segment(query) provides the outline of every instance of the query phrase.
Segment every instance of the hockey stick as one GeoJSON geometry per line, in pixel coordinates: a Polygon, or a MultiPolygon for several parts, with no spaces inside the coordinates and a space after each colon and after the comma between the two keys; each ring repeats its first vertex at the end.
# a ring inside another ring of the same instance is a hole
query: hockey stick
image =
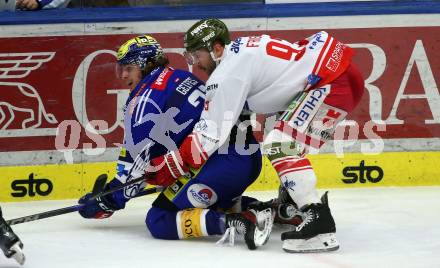
{"type": "MultiPolygon", "coordinates": [[[[92,200],[100,197],[117,191],[123,189],[128,186],[146,180],[141,176],[138,178],[131,180],[130,179],[134,178],[132,174],[137,173],[145,172],[148,162],[144,161],[144,157],[146,152],[144,149],[140,154],[137,155],[129,172],[129,176],[127,179],[126,183],[113,188],[103,192],[107,179],[107,174],[99,175],[95,182],[93,186],[92,194],[89,200],[92,200]]],[[[36,214],[14,219],[7,221],[0,215],[0,221],[4,222],[8,225],[13,225],[47,218],[65,214],[77,211],[86,205],[82,204],[78,205],[72,206],[58,209],[36,214]]],[[[162,190],[162,187],[158,187],[153,190],[147,190],[153,193],[162,190]]]]}
{"type": "MultiPolygon", "coordinates": [[[[84,204],[80,204],[71,206],[62,208],[40,213],[13,219],[6,221],[7,225],[14,225],[29,222],[51,217],[57,216],[74,212],[78,211],[86,205],[84,204]]],[[[97,198],[103,196],[110,194],[126,187],[133,184],[143,180],[143,178],[139,178],[128,182],[117,187],[110,189],[106,191],[102,191],[104,188],[107,177],[108,176],[104,174],[99,176],[95,182],[92,192],[92,197],[88,200],[92,200],[97,198]]],[[[155,187],[144,190],[140,192],[134,197],[138,197],[155,193],[160,191],[164,188],[160,187],[155,187]]]]}
{"type": "MultiPolygon", "coordinates": [[[[36,214],[6,221],[4,219],[0,208],[0,230],[2,231],[0,235],[0,245],[6,257],[15,259],[19,264],[23,265],[25,261],[25,256],[22,251],[23,245],[20,240],[13,245],[6,246],[8,242],[8,236],[14,235],[18,239],[10,226],[11,225],[19,224],[42,219],[61,215],[77,211],[78,211],[87,204],[81,204],[72,206],[36,214]]],[[[140,181],[139,179],[128,182],[118,187],[104,191],[103,190],[106,184],[107,176],[106,174],[101,174],[96,180],[92,192],[92,198],[90,200],[100,196],[104,196],[140,181]]],[[[138,197],[158,192],[160,192],[164,187],[156,187],[143,190],[133,197],[138,197]]]]}
{"type": "MultiPolygon", "coordinates": [[[[8,220],[5,222],[9,225],[14,225],[42,219],[46,218],[53,217],[78,211],[86,205],[84,204],[78,204],[80,205],[75,205],[63,208],[53,210],[36,214],[31,215],[18,218],[14,219],[8,220]]],[[[153,188],[149,188],[140,192],[135,196],[132,198],[134,198],[155,193],[159,192],[163,189],[160,187],[157,187],[153,188]]],[[[108,194],[115,192],[113,191],[108,191],[100,195],[100,196],[104,196],[108,194]]]]}

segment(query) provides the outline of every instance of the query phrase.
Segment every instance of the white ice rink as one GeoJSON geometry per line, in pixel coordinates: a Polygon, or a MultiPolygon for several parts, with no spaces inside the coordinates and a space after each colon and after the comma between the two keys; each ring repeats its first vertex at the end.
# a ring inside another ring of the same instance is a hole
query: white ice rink
{"type": "MultiPolygon", "coordinates": [[[[14,231],[19,235],[25,245],[24,251],[28,260],[23,267],[36,268],[61,267],[65,268],[158,267],[190,268],[218,267],[224,268],[237,267],[252,268],[256,267],[277,268],[335,267],[339,268],[358,267],[412,267],[422,267],[431,268],[440,267],[440,187],[337,189],[330,191],[329,200],[337,226],[337,237],[342,247],[336,252],[316,254],[289,254],[282,251],[280,237],[282,229],[275,227],[270,240],[265,246],[254,251],[248,251],[243,240],[239,240],[234,247],[214,245],[218,237],[214,237],[183,241],[165,241],[153,239],[145,227],[145,215],[154,197],[150,196],[142,197],[131,201],[125,210],[118,212],[108,220],[85,220],[75,213],[13,226],[14,231]]],[[[20,203],[1,203],[5,220],[71,205],[75,200],[20,203]]],[[[20,267],[13,261],[0,255],[0,267],[5,268],[20,267]]],[[[266,200],[274,196],[276,192],[251,192],[247,194],[266,200]]]]}

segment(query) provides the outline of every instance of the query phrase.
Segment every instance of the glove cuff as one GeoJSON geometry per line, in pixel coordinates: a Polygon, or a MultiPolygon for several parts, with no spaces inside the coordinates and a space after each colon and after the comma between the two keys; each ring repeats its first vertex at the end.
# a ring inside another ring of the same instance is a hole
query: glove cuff
{"type": "Polygon", "coordinates": [[[208,155],[203,149],[203,147],[198,139],[196,134],[191,134],[184,140],[180,148],[179,147],[179,152],[182,157],[185,161],[185,165],[186,164],[191,167],[197,169],[201,167],[207,160],[209,156],[208,155]]]}
{"type": "Polygon", "coordinates": [[[189,172],[189,168],[185,166],[182,160],[179,155],[178,155],[173,152],[168,152],[170,153],[166,154],[164,158],[169,170],[172,177],[176,179],[184,175],[189,172]]]}

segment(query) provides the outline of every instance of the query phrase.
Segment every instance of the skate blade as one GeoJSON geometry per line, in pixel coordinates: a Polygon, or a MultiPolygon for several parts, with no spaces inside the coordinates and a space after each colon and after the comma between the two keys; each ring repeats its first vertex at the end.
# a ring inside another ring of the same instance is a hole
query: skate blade
{"type": "Polygon", "coordinates": [[[339,249],[339,244],[334,233],[328,233],[326,234],[321,234],[316,236],[309,239],[288,239],[283,241],[283,247],[282,245],[283,250],[289,253],[313,253],[333,251],[339,249]]]}
{"type": "Polygon", "coordinates": [[[257,227],[255,231],[254,236],[255,245],[258,247],[265,245],[268,241],[273,227],[273,223],[275,215],[272,210],[272,209],[269,208],[262,211],[257,212],[257,227]]]}
{"type": "Polygon", "coordinates": [[[20,265],[23,265],[25,261],[25,256],[23,252],[21,247],[20,246],[20,242],[16,242],[10,249],[10,251],[15,252],[11,257],[12,258],[16,260],[20,265]]]}

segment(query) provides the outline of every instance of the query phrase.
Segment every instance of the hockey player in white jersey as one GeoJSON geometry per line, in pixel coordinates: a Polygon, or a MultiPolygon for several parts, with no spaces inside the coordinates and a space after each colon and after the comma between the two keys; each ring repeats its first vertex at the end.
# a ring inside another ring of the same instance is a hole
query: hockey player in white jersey
{"type": "Polygon", "coordinates": [[[364,82],[360,73],[351,61],[353,50],[323,31],[298,42],[292,43],[265,35],[236,38],[232,43],[226,25],[218,19],[204,19],[193,25],[185,34],[186,57],[189,64],[196,65],[210,75],[206,85],[207,93],[205,108],[191,135],[186,138],[177,151],[164,158],[171,159],[170,155],[181,155],[181,160],[172,162],[176,167],[166,166],[159,170],[157,175],[163,177],[174,175],[175,170],[187,171],[189,167],[198,167],[205,162],[214,151],[226,141],[231,127],[242,112],[247,111],[269,115],[283,111],[274,129],[269,133],[264,142],[264,150],[279,176],[281,185],[289,194],[303,214],[303,222],[291,231],[282,234],[283,249],[288,252],[316,252],[337,250],[340,246],[335,236],[336,228],[328,203],[326,193],[320,200],[316,188],[316,176],[309,161],[305,156],[310,147],[319,148],[332,137],[336,126],[359,102],[364,90],[364,82]],[[231,120],[231,124],[224,123],[231,120]]]}

